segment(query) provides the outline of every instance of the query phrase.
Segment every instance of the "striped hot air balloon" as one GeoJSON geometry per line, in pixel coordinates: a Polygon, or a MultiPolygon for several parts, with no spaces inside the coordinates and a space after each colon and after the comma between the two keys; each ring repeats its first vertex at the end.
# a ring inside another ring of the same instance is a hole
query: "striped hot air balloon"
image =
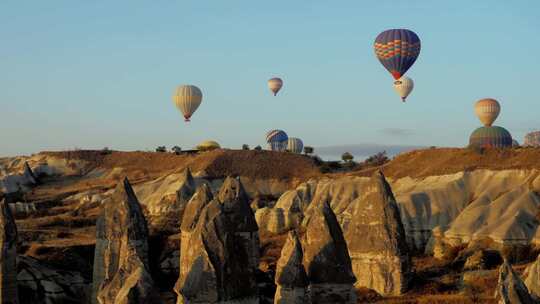
{"type": "Polygon", "coordinates": [[[472,146],[476,146],[486,148],[498,148],[511,147],[513,140],[511,134],[505,128],[497,126],[486,126],[475,129],[470,137],[469,144],[472,146]]]}
{"type": "Polygon", "coordinates": [[[298,138],[294,138],[290,137],[287,142],[287,150],[291,152],[299,154],[302,153],[303,149],[303,144],[302,140],[298,138]]]}
{"type": "Polygon", "coordinates": [[[189,122],[191,117],[200,105],[202,101],[202,94],[201,90],[197,87],[193,85],[181,85],[176,88],[172,98],[175,105],[182,113],[186,122],[189,122]]]}
{"type": "Polygon", "coordinates": [[[272,130],[266,133],[266,140],[268,144],[268,148],[273,151],[283,151],[286,149],[287,145],[288,136],[287,135],[284,131],[280,130],[272,130]]]}
{"type": "Polygon", "coordinates": [[[376,37],[374,45],[375,54],[381,63],[392,75],[397,80],[403,76],[415,62],[419,55],[421,47],[421,43],[419,37],[412,31],[405,29],[390,29],[381,33],[376,37]]]}
{"type": "Polygon", "coordinates": [[[490,98],[486,98],[480,100],[476,102],[475,107],[475,112],[477,116],[484,126],[491,126],[498,116],[500,112],[500,105],[497,100],[490,98]]]}
{"type": "Polygon", "coordinates": [[[406,76],[402,76],[402,77],[394,82],[394,88],[395,90],[401,98],[404,103],[405,101],[408,96],[412,91],[414,87],[414,83],[412,79],[406,76]]]}
{"type": "Polygon", "coordinates": [[[276,77],[274,78],[270,78],[272,79],[268,80],[268,86],[269,88],[272,92],[274,96],[276,96],[278,92],[279,92],[283,85],[283,83],[282,79],[276,77]]]}

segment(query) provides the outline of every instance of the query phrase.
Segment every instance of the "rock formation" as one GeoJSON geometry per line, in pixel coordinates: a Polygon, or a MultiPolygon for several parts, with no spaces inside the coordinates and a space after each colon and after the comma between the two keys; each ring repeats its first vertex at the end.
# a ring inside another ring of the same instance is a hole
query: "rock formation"
{"type": "Polygon", "coordinates": [[[328,203],[324,202],[312,207],[312,211],[310,217],[304,222],[305,226],[305,232],[302,239],[302,246],[304,250],[304,266],[307,272],[309,282],[310,298],[311,303],[315,304],[344,303],[355,303],[355,295],[353,285],[356,280],[352,270],[351,261],[342,231],[335,215],[328,203]]]}
{"type": "Polygon", "coordinates": [[[525,278],[524,282],[527,287],[530,294],[532,298],[539,302],[540,302],[540,254],[534,263],[528,266],[525,272],[525,278]]]}
{"type": "Polygon", "coordinates": [[[116,187],[110,200],[105,203],[96,225],[96,245],[94,262],[93,285],[92,299],[93,303],[107,304],[112,303],[116,304],[139,303],[156,303],[153,281],[149,272],[148,249],[148,228],[139,202],[127,178],[116,187]]]}
{"type": "Polygon", "coordinates": [[[398,295],[403,293],[407,288],[411,275],[411,260],[408,250],[405,233],[400,217],[398,208],[391,189],[381,172],[377,172],[371,178],[370,182],[365,186],[364,191],[358,199],[351,203],[351,219],[345,230],[345,236],[352,262],[352,267],[357,279],[356,285],[372,289],[383,295],[398,295]]]}
{"type": "MultiPolygon", "coordinates": [[[[81,273],[72,271],[59,270],[45,264],[31,257],[20,255],[18,258],[18,271],[17,278],[20,303],[44,304],[57,303],[87,303],[86,301],[91,284],[81,273]]],[[[12,304],[17,302],[8,302],[12,304]]]]}
{"type": "Polygon", "coordinates": [[[7,303],[15,304],[19,303],[18,299],[17,280],[17,228],[9,207],[5,200],[1,200],[0,203],[0,303],[9,304],[7,303]]]}
{"type": "Polygon", "coordinates": [[[300,241],[295,231],[290,231],[286,242],[281,252],[281,255],[277,263],[276,269],[275,282],[277,288],[274,300],[274,304],[302,304],[308,301],[307,291],[308,281],[306,272],[303,263],[303,252],[300,241]]]}
{"type": "Polygon", "coordinates": [[[23,176],[25,177],[29,184],[34,185],[35,185],[38,183],[38,179],[37,178],[30,167],[27,161],[24,164],[24,171],[23,176]]]}
{"type": "Polygon", "coordinates": [[[181,231],[188,233],[192,231],[195,228],[203,209],[213,198],[211,190],[207,183],[205,183],[198,187],[196,191],[186,205],[183,216],[181,227],[181,231]]]}
{"type": "Polygon", "coordinates": [[[259,260],[259,245],[258,228],[246,194],[241,183],[238,179],[229,177],[224,182],[217,196],[203,208],[199,216],[190,216],[192,207],[191,201],[186,212],[186,217],[182,225],[182,247],[180,257],[180,275],[174,289],[178,295],[177,303],[213,303],[229,301],[247,303],[258,303],[258,290],[255,275],[259,260]]]}
{"type": "Polygon", "coordinates": [[[506,259],[503,264],[500,266],[498,284],[496,288],[495,297],[500,304],[533,304],[534,302],[531,297],[524,283],[516,272],[512,268],[506,259]]]}

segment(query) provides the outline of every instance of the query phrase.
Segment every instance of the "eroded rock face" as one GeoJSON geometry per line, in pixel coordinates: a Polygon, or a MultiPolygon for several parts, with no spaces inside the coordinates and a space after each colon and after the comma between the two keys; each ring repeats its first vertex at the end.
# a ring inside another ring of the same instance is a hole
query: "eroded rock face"
{"type": "Polygon", "coordinates": [[[17,278],[17,228],[9,207],[5,200],[1,200],[0,203],[0,303],[10,303],[14,304],[19,303],[18,299],[17,278]]]}
{"type": "Polygon", "coordinates": [[[526,286],[519,276],[512,268],[510,264],[505,260],[503,264],[500,266],[498,283],[495,295],[496,298],[500,304],[533,304],[534,302],[531,297],[528,291],[526,286]]]}
{"type": "Polygon", "coordinates": [[[525,271],[525,278],[524,282],[527,287],[529,292],[533,299],[540,302],[540,254],[534,263],[527,267],[525,271]]]}
{"type": "MultiPolygon", "coordinates": [[[[16,279],[18,283],[20,303],[51,304],[49,303],[87,303],[91,284],[88,280],[83,277],[80,273],[72,271],[58,270],[50,267],[33,258],[25,256],[18,256],[18,273],[16,279]]],[[[18,303],[16,302],[3,302],[1,303],[18,303]]]]}
{"type": "Polygon", "coordinates": [[[351,260],[349,256],[348,249],[342,231],[335,215],[328,203],[324,202],[312,207],[312,211],[310,217],[304,222],[305,226],[305,232],[302,238],[302,246],[304,250],[304,266],[307,272],[309,282],[310,296],[310,300],[312,304],[325,303],[355,303],[356,298],[354,292],[353,285],[356,280],[352,270],[351,260]]]}
{"type": "MultiPolygon", "coordinates": [[[[259,245],[258,228],[249,202],[242,185],[238,179],[228,177],[224,182],[217,196],[203,208],[195,226],[186,219],[182,226],[182,247],[180,255],[180,275],[174,290],[178,294],[177,303],[216,303],[225,302],[258,303],[258,290],[255,275],[259,260],[259,245]]],[[[193,219],[198,217],[189,217],[193,219]]]]}
{"type": "Polygon", "coordinates": [[[118,304],[123,303],[158,303],[148,265],[148,228],[138,200],[127,178],[118,185],[110,200],[104,204],[104,208],[96,224],[96,245],[94,262],[93,289],[92,297],[93,303],[105,304],[110,303],[118,304]]]}
{"type": "Polygon", "coordinates": [[[383,295],[398,295],[403,293],[407,288],[411,275],[411,260],[407,246],[405,232],[400,218],[399,211],[392,190],[381,172],[377,172],[371,178],[360,197],[350,204],[351,219],[345,229],[345,236],[352,261],[352,268],[357,279],[356,285],[372,289],[383,295]]]}
{"type": "Polygon", "coordinates": [[[24,165],[24,170],[23,175],[28,181],[31,185],[36,185],[38,182],[38,180],[36,176],[33,172],[28,163],[29,162],[25,162],[24,165]]]}
{"type": "Polygon", "coordinates": [[[274,304],[302,304],[308,301],[307,291],[308,281],[307,275],[303,263],[303,252],[300,241],[295,231],[291,231],[288,235],[287,241],[282,249],[280,258],[277,263],[275,281],[277,288],[274,300],[274,304]]]}

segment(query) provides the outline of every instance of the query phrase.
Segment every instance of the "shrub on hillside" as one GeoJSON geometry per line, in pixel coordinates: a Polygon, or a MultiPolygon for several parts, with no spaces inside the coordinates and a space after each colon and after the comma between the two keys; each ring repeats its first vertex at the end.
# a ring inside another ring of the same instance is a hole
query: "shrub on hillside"
{"type": "Polygon", "coordinates": [[[389,158],[387,156],[386,151],[381,151],[383,152],[379,152],[367,158],[363,163],[363,165],[368,166],[380,166],[388,162],[389,160],[389,158]]]}
{"type": "Polygon", "coordinates": [[[245,144],[242,145],[242,150],[250,150],[249,145],[245,144]]]}
{"type": "Polygon", "coordinates": [[[314,148],[310,146],[305,146],[303,150],[305,151],[303,152],[307,155],[310,155],[314,153],[314,148]]]}
{"type": "Polygon", "coordinates": [[[171,151],[177,155],[179,155],[182,151],[181,147],[177,146],[175,146],[170,150],[173,150],[171,151]]]}
{"type": "Polygon", "coordinates": [[[256,148],[255,146],[253,150],[260,151],[262,150],[262,147],[259,145],[256,146],[256,148]]]}
{"type": "Polygon", "coordinates": [[[164,153],[162,152],[167,152],[167,150],[165,146],[159,146],[154,150],[157,152],[164,153]]]}
{"type": "Polygon", "coordinates": [[[107,155],[112,154],[112,149],[111,151],[108,147],[104,147],[100,152],[101,155],[107,155]]]}

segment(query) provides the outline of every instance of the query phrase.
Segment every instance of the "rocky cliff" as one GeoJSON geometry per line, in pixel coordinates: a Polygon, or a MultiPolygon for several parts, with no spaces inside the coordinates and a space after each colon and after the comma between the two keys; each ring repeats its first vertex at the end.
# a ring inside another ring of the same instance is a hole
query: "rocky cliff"
{"type": "Polygon", "coordinates": [[[411,277],[411,259],[407,245],[405,232],[401,220],[398,207],[391,189],[384,176],[381,172],[376,172],[365,186],[360,197],[350,203],[350,207],[347,211],[350,215],[350,219],[344,225],[345,236],[352,261],[352,267],[357,279],[356,285],[372,289],[383,295],[398,295],[406,291],[411,277]]]}
{"type": "MultiPolygon", "coordinates": [[[[180,257],[180,275],[174,291],[178,294],[177,303],[214,303],[226,301],[248,303],[258,303],[258,288],[255,274],[259,260],[259,243],[258,228],[246,194],[241,183],[238,179],[229,177],[224,182],[219,192],[214,199],[203,207],[204,203],[197,205],[203,208],[194,229],[192,225],[185,224],[184,228],[189,234],[188,238],[183,236],[180,257]]],[[[199,208],[194,207],[195,214],[199,208]]],[[[197,216],[190,216],[193,220],[197,216]]]]}
{"type": "Polygon", "coordinates": [[[93,303],[107,304],[134,303],[160,303],[157,299],[153,281],[149,271],[148,246],[148,228],[138,200],[128,180],[124,179],[117,187],[111,198],[105,205],[96,225],[96,245],[94,263],[93,286],[92,299],[93,303]]]}
{"type": "Polygon", "coordinates": [[[0,303],[9,304],[7,303],[15,304],[19,303],[18,299],[17,278],[17,228],[9,207],[5,201],[1,199],[0,204],[0,303]]]}

